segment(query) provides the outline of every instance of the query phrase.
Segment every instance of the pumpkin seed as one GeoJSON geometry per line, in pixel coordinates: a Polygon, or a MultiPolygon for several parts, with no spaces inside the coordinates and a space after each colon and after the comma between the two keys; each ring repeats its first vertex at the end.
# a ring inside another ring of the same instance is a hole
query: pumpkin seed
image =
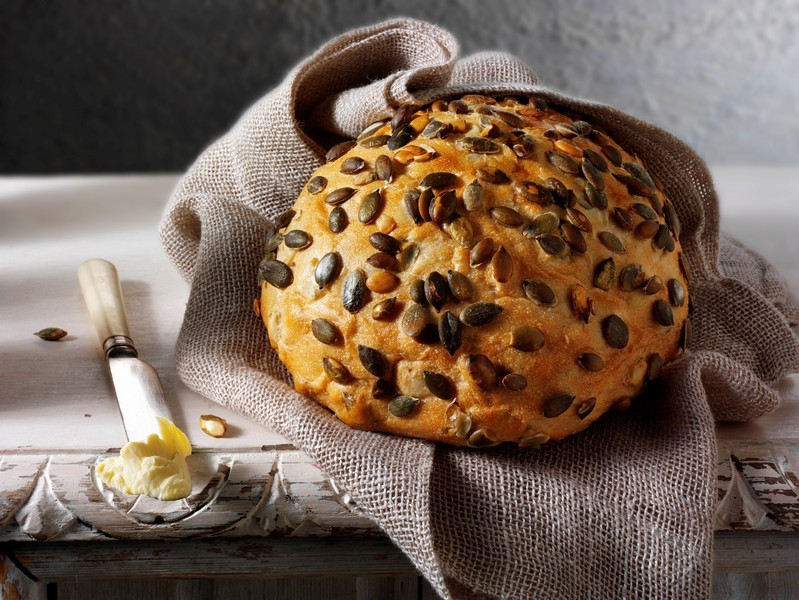
{"type": "Polygon", "coordinates": [[[616,400],[611,409],[618,412],[623,412],[627,411],[630,407],[632,403],[632,396],[625,396],[616,400]]]}
{"type": "Polygon", "coordinates": [[[553,177],[546,179],[543,185],[551,194],[555,203],[556,203],[560,206],[565,207],[569,197],[569,190],[561,181],[553,177]]]}
{"type": "Polygon", "coordinates": [[[545,417],[550,418],[554,418],[559,416],[568,410],[571,406],[576,396],[569,394],[562,394],[551,398],[546,401],[543,406],[542,411],[545,417]]]}
{"type": "Polygon", "coordinates": [[[502,206],[498,206],[490,209],[489,212],[490,216],[499,224],[505,227],[512,228],[518,227],[524,223],[524,218],[516,211],[508,207],[502,206]]]}
{"type": "Polygon", "coordinates": [[[484,429],[478,429],[471,434],[467,440],[467,444],[471,447],[480,448],[493,446],[498,444],[490,439],[484,429]]]}
{"type": "Polygon", "coordinates": [[[354,188],[345,187],[334,190],[325,197],[324,202],[334,206],[340,205],[350,198],[356,191],[354,188]]]}
{"type": "Polygon", "coordinates": [[[620,227],[625,230],[630,231],[634,231],[634,225],[633,218],[630,212],[625,209],[620,207],[615,207],[613,213],[614,219],[619,226],[620,227]]]}
{"type": "Polygon", "coordinates": [[[514,267],[512,258],[502,244],[492,258],[491,263],[493,271],[493,278],[499,283],[504,283],[510,280],[514,267]]]}
{"type": "Polygon", "coordinates": [[[462,100],[457,99],[449,102],[447,106],[449,111],[458,114],[463,114],[468,112],[468,105],[462,100]]]}
{"type": "Polygon", "coordinates": [[[593,410],[596,404],[596,397],[591,397],[582,402],[577,408],[577,415],[581,420],[586,418],[593,410]]]}
{"type": "Polygon", "coordinates": [[[511,373],[504,376],[501,381],[502,386],[511,391],[521,391],[527,387],[527,380],[522,374],[511,373]]]}
{"type": "Polygon", "coordinates": [[[503,171],[494,167],[477,167],[476,172],[479,179],[496,185],[501,185],[509,183],[511,180],[509,176],[503,171]]]}
{"type": "Polygon", "coordinates": [[[452,186],[457,181],[457,176],[452,173],[444,172],[433,172],[426,175],[419,183],[419,186],[433,188],[440,188],[452,186]]]}
{"type": "Polygon", "coordinates": [[[665,300],[657,299],[653,304],[653,314],[656,321],[663,326],[670,326],[674,324],[673,313],[671,308],[665,300]]]}
{"type": "Polygon", "coordinates": [[[604,191],[597,190],[595,186],[589,182],[586,182],[584,190],[585,193],[583,198],[579,198],[580,204],[587,208],[598,208],[602,210],[607,209],[607,200],[604,191]]]}
{"type": "Polygon", "coordinates": [[[656,380],[660,375],[662,370],[663,362],[661,357],[658,353],[654,353],[648,356],[647,363],[646,379],[650,381],[656,380]]]}
{"type": "Polygon", "coordinates": [[[656,293],[662,289],[663,285],[662,280],[659,276],[655,275],[648,279],[642,288],[643,293],[647,295],[652,295],[656,293]]]}
{"type": "Polygon", "coordinates": [[[261,263],[259,267],[260,273],[265,281],[276,288],[283,289],[289,286],[293,281],[293,274],[290,268],[284,263],[276,259],[272,259],[261,263]]]}
{"type": "Polygon", "coordinates": [[[671,278],[667,283],[669,298],[672,304],[676,307],[682,307],[684,304],[684,292],[682,284],[676,279],[671,278]]]}
{"type": "Polygon", "coordinates": [[[425,285],[423,279],[416,279],[409,285],[409,294],[412,300],[418,304],[422,306],[427,306],[427,300],[425,294],[425,285]]]}
{"type": "Polygon", "coordinates": [[[651,177],[644,167],[638,163],[632,162],[625,162],[622,166],[633,176],[645,184],[653,192],[657,189],[651,177]]]}
{"type": "Polygon", "coordinates": [[[655,248],[660,249],[667,249],[670,245],[670,241],[673,246],[673,241],[670,234],[668,227],[664,224],[660,224],[656,233],[653,239],[653,244],[655,248]]]}
{"type": "Polygon", "coordinates": [[[429,304],[439,313],[448,298],[449,292],[446,279],[437,271],[433,271],[425,278],[424,289],[426,298],[429,304]]]}
{"type": "Polygon", "coordinates": [[[370,265],[378,269],[383,269],[395,271],[399,268],[398,260],[392,255],[382,252],[378,252],[371,255],[366,262],[370,265]]]}
{"type": "Polygon", "coordinates": [[[432,188],[423,188],[420,194],[418,202],[418,211],[424,222],[425,221],[431,221],[431,216],[430,211],[434,198],[434,194],[432,188]]]}
{"type": "Polygon", "coordinates": [[[489,261],[494,252],[494,243],[492,238],[488,237],[480,240],[470,251],[470,265],[475,266],[483,264],[489,261]]]}
{"type": "Polygon", "coordinates": [[[593,185],[597,191],[603,191],[605,188],[605,181],[600,171],[588,160],[584,159],[581,165],[581,170],[587,181],[593,185]]]}
{"type": "Polygon", "coordinates": [[[381,294],[393,291],[399,283],[399,278],[391,272],[384,270],[380,270],[368,276],[365,285],[370,291],[381,294]]]}
{"type": "Polygon", "coordinates": [[[356,141],[359,141],[370,136],[374,134],[386,124],[385,120],[377,121],[372,123],[365,128],[358,137],[356,141]]]}
{"type": "Polygon", "coordinates": [[[561,236],[575,253],[585,253],[587,250],[587,244],[580,230],[569,222],[564,221],[560,224],[561,236]]]}
{"type": "Polygon", "coordinates": [[[557,230],[560,220],[559,216],[552,212],[544,212],[533,219],[530,225],[524,230],[523,235],[529,238],[534,238],[540,235],[550,234],[557,230]]]}
{"type": "Polygon", "coordinates": [[[532,435],[526,436],[519,439],[518,444],[519,448],[527,448],[538,449],[550,440],[550,436],[545,433],[537,433],[532,435]]]}
{"type": "Polygon", "coordinates": [[[588,233],[592,233],[592,227],[590,219],[583,213],[577,209],[571,208],[566,208],[567,219],[576,227],[582,231],[588,233]]]}
{"type": "Polygon", "coordinates": [[[342,232],[348,226],[348,218],[346,213],[342,207],[336,206],[330,212],[328,220],[328,225],[331,232],[337,234],[342,232]]]}
{"type": "Polygon", "coordinates": [[[392,159],[386,155],[379,155],[375,160],[375,172],[379,179],[389,183],[393,180],[394,174],[392,159]]]}
{"type": "Polygon", "coordinates": [[[405,104],[398,107],[390,120],[391,130],[394,131],[408,123],[416,108],[409,104],[405,104]]]}
{"type": "Polygon", "coordinates": [[[363,269],[355,269],[346,277],[342,286],[342,302],[345,309],[352,314],[358,312],[365,302],[366,296],[366,277],[363,269]]]}
{"type": "Polygon", "coordinates": [[[311,178],[308,183],[306,187],[307,191],[314,196],[324,190],[327,185],[327,178],[318,175],[311,178]]]}
{"type": "Polygon", "coordinates": [[[612,256],[600,262],[595,269],[593,282],[595,287],[599,288],[606,291],[611,288],[616,278],[616,267],[612,256]]]}
{"type": "Polygon", "coordinates": [[[63,338],[68,335],[68,332],[60,328],[56,327],[49,327],[39,330],[33,334],[43,340],[48,341],[57,341],[63,338]]]}
{"type": "Polygon", "coordinates": [[[643,182],[639,179],[630,175],[619,173],[613,173],[613,177],[626,186],[628,193],[632,195],[644,197],[650,197],[654,192],[654,190],[650,188],[643,182]]]}
{"type": "Polygon", "coordinates": [[[469,305],[460,313],[460,319],[465,325],[473,327],[483,326],[493,320],[503,311],[502,307],[494,303],[488,302],[478,302],[469,305]]]}
{"type": "Polygon", "coordinates": [[[533,182],[528,181],[514,183],[513,188],[515,197],[521,201],[546,206],[553,202],[552,195],[548,189],[540,186],[533,182]]]}
{"type": "Polygon", "coordinates": [[[395,386],[384,378],[378,378],[373,385],[372,390],[372,397],[376,399],[387,399],[395,397],[397,393],[395,386]]]}
{"type": "Polygon", "coordinates": [[[479,181],[476,179],[464,189],[463,196],[464,205],[467,211],[474,211],[482,208],[482,186],[479,181]]]}
{"type": "Polygon", "coordinates": [[[513,112],[497,108],[492,108],[492,113],[508,125],[515,128],[522,128],[526,126],[525,120],[513,112]]]}
{"type": "Polygon", "coordinates": [[[586,159],[590,161],[593,166],[600,171],[606,172],[609,170],[609,166],[605,158],[600,154],[594,150],[590,148],[584,148],[583,151],[583,155],[586,159]]]}
{"type": "Polygon", "coordinates": [[[473,227],[468,219],[456,214],[454,218],[444,223],[442,227],[447,234],[457,243],[462,247],[469,248],[473,245],[474,235],[473,227]]]}
{"type": "Polygon", "coordinates": [[[686,317],[681,330],[680,341],[680,346],[683,352],[685,352],[690,344],[692,337],[692,326],[690,318],[686,317]]]}
{"type": "Polygon", "coordinates": [[[649,206],[645,204],[641,203],[633,203],[631,206],[632,210],[639,214],[642,217],[647,220],[652,220],[657,221],[658,216],[656,212],[649,206]]]}
{"type": "Polygon", "coordinates": [[[377,174],[373,171],[364,171],[359,174],[353,179],[353,183],[358,186],[364,186],[377,180],[378,178],[377,174]]]}
{"type": "Polygon", "coordinates": [[[443,346],[452,357],[461,345],[461,330],[460,321],[449,311],[445,311],[438,323],[438,330],[439,338],[443,346]]]}
{"type": "Polygon", "coordinates": [[[437,372],[425,370],[424,373],[424,378],[425,384],[430,392],[437,397],[446,400],[451,400],[455,394],[455,387],[447,377],[437,372]]]}
{"type": "Polygon", "coordinates": [[[425,308],[418,304],[412,304],[406,309],[400,324],[402,331],[408,336],[414,338],[420,335],[424,330],[427,324],[427,312],[425,308]]]}
{"type": "Polygon", "coordinates": [[[312,321],[311,326],[312,333],[317,340],[324,344],[334,344],[340,340],[341,338],[338,328],[329,321],[321,318],[317,318],[312,321]]]}
{"type": "Polygon", "coordinates": [[[414,224],[419,225],[424,222],[424,220],[419,211],[419,198],[421,194],[419,190],[415,188],[411,188],[404,194],[403,201],[406,210],[414,224]]]}
{"type": "Polygon", "coordinates": [[[389,368],[388,362],[382,354],[374,348],[358,344],[358,353],[360,361],[366,370],[371,374],[377,377],[383,377],[387,372],[389,368]]]}
{"type": "Polygon", "coordinates": [[[393,317],[397,304],[397,297],[392,297],[378,302],[372,309],[372,318],[376,320],[387,320],[393,317]]]}
{"type": "Polygon", "coordinates": [[[554,126],[554,130],[560,135],[568,139],[572,138],[577,137],[578,133],[577,132],[571,123],[556,123],[554,126]]]}
{"type": "Polygon", "coordinates": [[[336,279],[340,272],[342,265],[341,256],[336,252],[330,252],[323,256],[315,268],[314,277],[317,284],[321,289],[336,279]]]}
{"type": "Polygon", "coordinates": [[[345,366],[335,358],[329,357],[323,357],[323,368],[327,376],[333,381],[340,384],[344,384],[348,382],[350,378],[349,372],[345,366]]]}
{"type": "Polygon", "coordinates": [[[512,144],[512,150],[518,158],[530,158],[534,155],[535,149],[535,141],[528,135],[524,135],[512,144]]]}
{"type": "Polygon", "coordinates": [[[394,130],[386,143],[388,148],[393,151],[397,150],[406,145],[412,140],[415,133],[411,127],[407,125],[404,125],[394,130]]]}
{"type": "Polygon", "coordinates": [[[483,354],[470,354],[467,359],[467,371],[476,384],[481,388],[488,391],[496,388],[498,380],[498,374],[496,369],[493,364],[487,356],[483,354]]]}
{"type": "Polygon", "coordinates": [[[602,231],[598,233],[598,239],[605,247],[614,252],[621,254],[626,253],[626,249],[622,241],[614,234],[608,231],[602,231]]]}
{"type": "Polygon", "coordinates": [[[275,219],[275,225],[277,229],[282,229],[288,226],[294,217],[297,211],[290,209],[279,214],[275,219]]]}
{"type": "Polygon", "coordinates": [[[364,139],[360,141],[360,145],[365,148],[375,148],[385,146],[392,137],[389,135],[380,135],[376,136],[370,137],[364,139]]]}
{"type": "Polygon", "coordinates": [[[658,231],[659,227],[659,222],[652,220],[644,220],[639,223],[636,227],[635,231],[636,235],[644,239],[649,239],[653,237],[658,231]]]}
{"type": "Polygon", "coordinates": [[[664,205],[662,200],[658,197],[656,193],[648,198],[649,203],[659,216],[664,216],[664,205]]]}
{"type": "Polygon", "coordinates": [[[572,307],[577,317],[588,323],[591,315],[594,314],[593,304],[593,300],[588,294],[586,289],[581,285],[577,284],[573,290],[571,297],[572,307]]]}
{"type": "Polygon", "coordinates": [[[545,338],[542,332],[539,328],[531,326],[522,326],[514,329],[512,332],[511,346],[519,351],[528,352],[533,352],[542,348],[545,343],[545,338]]]}
{"type": "Polygon", "coordinates": [[[287,233],[284,238],[284,242],[287,247],[294,249],[304,249],[311,245],[312,241],[312,237],[307,232],[300,230],[292,230],[287,233]]]}
{"type": "Polygon", "coordinates": [[[408,270],[416,260],[420,253],[420,249],[418,245],[411,242],[404,247],[400,253],[399,261],[400,267],[403,271],[408,270]]]}
{"type": "Polygon", "coordinates": [[[560,139],[554,142],[554,148],[568,155],[576,158],[578,157],[582,157],[583,153],[582,149],[569,142],[564,139],[560,139]]]}
{"type": "Polygon", "coordinates": [[[615,146],[608,144],[604,144],[601,148],[603,154],[617,167],[621,166],[623,158],[621,152],[615,146]]]}
{"type": "Polygon", "coordinates": [[[572,157],[560,152],[548,151],[546,155],[547,159],[551,164],[564,173],[573,174],[578,174],[580,171],[580,165],[572,157]]]}
{"type": "Polygon", "coordinates": [[[676,211],[671,204],[666,204],[664,207],[664,213],[666,222],[675,238],[679,239],[681,231],[681,225],[676,211]]]}
{"type": "Polygon", "coordinates": [[[501,152],[501,147],[496,143],[489,139],[480,137],[467,136],[460,139],[456,142],[456,146],[460,149],[479,154],[493,154],[501,152]]]}
{"type": "Polygon", "coordinates": [[[542,307],[554,307],[557,303],[557,298],[554,292],[548,284],[540,280],[531,279],[527,279],[522,282],[523,290],[527,298],[542,307]]]}
{"type": "Polygon", "coordinates": [[[422,137],[428,139],[438,138],[443,139],[451,132],[452,128],[449,124],[433,119],[427,125],[424,129],[421,134],[422,137]]]}
{"type": "Polygon", "coordinates": [[[577,358],[577,363],[586,370],[590,372],[600,372],[604,367],[604,360],[599,355],[592,353],[582,353],[577,358]]]}
{"type": "Polygon", "coordinates": [[[443,223],[450,219],[455,212],[457,205],[457,198],[455,192],[451,190],[447,190],[436,197],[430,210],[431,219],[438,223],[443,223]]]}
{"type": "Polygon", "coordinates": [[[591,124],[587,122],[582,120],[574,121],[571,125],[573,130],[580,136],[585,136],[591,133],[593,128],[591,124]]]}
{"type": "Polygon", "coordinates": [[[450,291],[455,298],[460,301],[465,301],[473,299],[473,288],[471,283],[467,276],[457,271],[449,270],[447,272],[447,279],[450,291]]]}
{"type": "Polygon", "coordinates": [[[544,234],[536,238],[536,240],[543,251],[551,255],[560,255],[566,250],[566,243],[559,237],[549,234],[544,234]]]}
{"type": "Polygon", "coordinates": [[[627,325],[621,318],[614,314],[611,314],[603,319],[601,326],[603,336],[606,342],[612,347],[620,349],[626,347],[629,340],[629,333],[627,325]]]}
{"type": "Polygon", "coordinates": [[[363,224],[369,224],[377,217],[382,206],[382,197],[379,189],[376,189],[365,196],[359,207],[359,221],[363,224]]]}
{"type": "Polygon", "coordinates": [[[340,171],[345,174],[354,174],[360,171],[365,168],[366,163],[361,157],[353,156],[349,157],[342,162],[340,166],[340,171]]]}
{"type": "Polygon", "coordinates": [[[683,253],[679,251],[678,256],[678,262],[686,280],[686,281],[690,282],[691,277],[691,273],[689,265],[683,253]]]}
{"type": "Polygon", "coordinates": [[[643,286],[645,282],[645,276],[642,270],[642,266],[637,263],[631,263],[623,268],[619,280],[620,288],[624,291],[633,291],[643,286]]]}
{"type": "Polygon", "coordinates": [[[348,140],[335,145],[327,151],[325,156],[326,162],[332,162],[336,160],[345,154],[357,144],[354,140],[348,140]]]}
{"type": "Polygon", "coordinates": [[[267,238],[264,244],[264,252],[269,253],[275,251],[283,240],[285,236],[281,233],[276,232],[274,228],[270,228],[271,234],[267,238]]]}
{"type": "Polygon", "coordinates": [[[402,395],[403,396],[398,396],[391,400],[388,405],[388,410],[394,417],[403,418],[409,416],[415,409],[420,402],[420,400],[416,398],[402,395]]]}
{"type": "Polygon", "coordinates": [[[371,244],[375,249],[389,254],[396,255],[400,250],[400,245],[398,240],[389,235],[379,232],[375,232],[368,237],[371,244]]]}

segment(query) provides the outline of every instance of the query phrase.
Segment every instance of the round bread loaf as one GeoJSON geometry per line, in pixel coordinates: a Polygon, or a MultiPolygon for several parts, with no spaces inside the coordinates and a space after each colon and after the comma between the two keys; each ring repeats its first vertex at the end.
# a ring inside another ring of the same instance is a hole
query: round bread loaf
{"type": "Polygon", "coordinates": [[[357,140],[330,149],[327,163],[315,171],[291,210],[279,216],[268,237],[259,273],[262,295],[255,308],[268,328],[270,342],[290,371],[297,390],[312,397],[353,427],[472,446],[484,446],[507,441],[533,447],[580,431],[610,409],[624,409],[666,362],[682,352],[689,332],[687,287],[678,238],[680,226],[674,209],[640,161],[586,121],[567,117],[538,98],[500,100],[472,94],[449,102],[440,100],[420,110],[402,106],[390,121],[370,125],[357,140]]]}

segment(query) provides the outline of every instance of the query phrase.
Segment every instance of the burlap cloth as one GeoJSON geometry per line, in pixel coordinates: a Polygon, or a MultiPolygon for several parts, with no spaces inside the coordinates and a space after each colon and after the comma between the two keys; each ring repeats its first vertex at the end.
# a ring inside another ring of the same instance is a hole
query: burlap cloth
{"type": "Polygon", "coordinates": [[[446,31],[423,22],[399,18],[338,36],[290,72],[281,85],[247,111],[233,129],[204,152],[177,186],[161,225],[162,243],[184,277],[191,282],[191,292],[177,346],[177,372],[190,388],[281,433],[310,454],[326,472],[348,489],[362,510],[371,516],[444,598],[702,598],[709,595],[716,471],[714,420],[749,420],[777,407],[776,381],[799,368],[799,348],[789,325],[799,322],[799,307],[776,272],[751,251],[719,235],[717,199],[705,165],[692,150],[666,132],[605,105],[569,97],[539,85],[533,70],[512,56],[491,51],[460,59],[457,41],[446,31]],[[478,451],[350,429],[310,399],[295,392],[252,309],[256,276],[268,220],[292,204],[312,171],[322,163],[325,148],[342,137],[353,138],[369,123],[390,116],[401,103],[418,104],[466,92],[537,94],[580,113],[642,159],[663,184],[683,223],[682,244],[690,266],[694,333],[688,354],[665,369],[662,382],[638,400],[629,412],[605,417],[581,434],[538,451],[503,446],[478,451]]]}

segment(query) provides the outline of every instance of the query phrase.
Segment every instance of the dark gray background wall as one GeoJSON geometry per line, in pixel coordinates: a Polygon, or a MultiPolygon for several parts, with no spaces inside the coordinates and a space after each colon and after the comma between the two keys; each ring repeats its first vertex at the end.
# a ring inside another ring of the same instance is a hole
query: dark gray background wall
{"type": "Polygon", "coordinates": [[[294,64],[338,32],[393,16],[409,15],[447,26],[459,39],[465,55],[484,48],[511,51],[534,67],[545,84],[612,104],[661,125],[688,141],[711,163],[799,164],[799,3],[795,0],[675,0],[664,2],[632,0],[354,0],[350,1],[302,0],[134,0],[3,0],[0,4],[0,173],[182,171],[203,147],[228,128],[245,107],[276,84],[294,64]]]}

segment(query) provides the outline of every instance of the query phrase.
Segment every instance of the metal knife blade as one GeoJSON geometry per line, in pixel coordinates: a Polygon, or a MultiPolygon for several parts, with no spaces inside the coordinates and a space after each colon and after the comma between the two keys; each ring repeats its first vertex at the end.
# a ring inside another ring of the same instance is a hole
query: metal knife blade
{"type": "Polygon", "coordinates": [[[91,259],[78,266],[78,277],[82,294],[105,354],[111,374],[125,430],[129,441],[143,441],[151,434],[159,432],[158,416],[173,421],[166,403],[161,383],[156,371],[151,365],[140,359],[130,336],[117,271],[113,264],[101,259],[91,259]]]}

